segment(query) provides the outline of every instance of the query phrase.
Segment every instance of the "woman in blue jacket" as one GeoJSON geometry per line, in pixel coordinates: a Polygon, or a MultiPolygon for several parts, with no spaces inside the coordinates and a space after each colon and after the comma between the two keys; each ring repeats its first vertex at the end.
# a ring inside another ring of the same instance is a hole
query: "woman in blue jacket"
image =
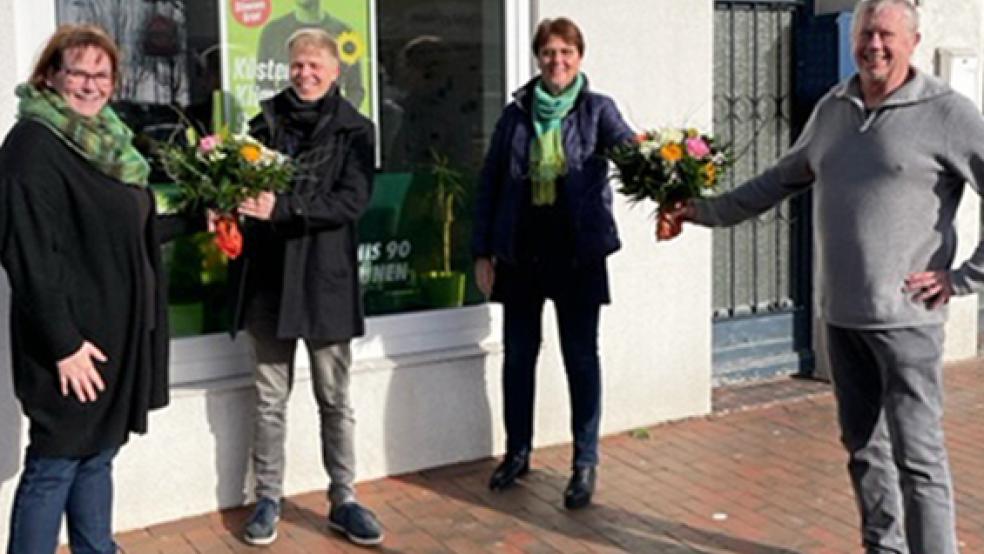
{"type": "Polygon", "coordinates": [[[573,474],[563,496],[566,508],[577,509],[589,504],[594,491],[598,449],[601,392],[600,367],[597,345],[600,306],[610,302],[606,257],[621,247],[611,209],[612,193],[608,181],[609,166],[603,153],[614,145],[632,140],[633,135],[610,98],[589,91],[586,77],[579,71],[585,44],[579,27],[566,17],[541,21],[532,44],[541,74],[518,90],[497,123],[481,174],[472,246],[478,287],[490,298],[504,305],[504,354],[503,377],[504,419],[507,437],[506,455],[488,482],[492,490],[504,489],[528,471],[532,440],[535,369],[541,341],[541,313],[547,297],[554,303],[572,406],[573,474]]]}

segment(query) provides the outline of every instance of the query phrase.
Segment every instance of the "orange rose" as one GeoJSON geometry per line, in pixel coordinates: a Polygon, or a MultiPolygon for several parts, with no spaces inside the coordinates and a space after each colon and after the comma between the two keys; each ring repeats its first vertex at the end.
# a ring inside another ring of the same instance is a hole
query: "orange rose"
{"type": "Polygon", "coordinates": [[[240,147],[239,152],[242,158],[248,162],[254,164],[260,160],[262,153],[260,147],[252,144],[246,144],[240,147]]]}
{"type": "Polygon", "coordinates": [[[683,150],[679,144],[675,143],[667,143],[660,148],[660,156],[665,160],[671,162],[679,161],[683,155],[683,150]]]}
{"type": "Polygon", "coordinates": [[[711,162],[707,162],[703,167],[703,171],[706,183],[706,186],[710,187],[714,185],[716,180],[716,175],[717,167],[711,162]]]}

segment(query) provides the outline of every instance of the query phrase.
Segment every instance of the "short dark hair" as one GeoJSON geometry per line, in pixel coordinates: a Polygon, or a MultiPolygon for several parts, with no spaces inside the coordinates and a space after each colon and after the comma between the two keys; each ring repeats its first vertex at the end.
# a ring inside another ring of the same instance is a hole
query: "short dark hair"
{"type": "Polygon", "coordinates": [[[585,51],[585,44],[582,32],[578,26],[571,20],[565,17],[561,17],[553,19],[544,19],[537,25],[532,43],[532,49],[534,56],[538,55],[539,51],[549,40],[551,36],[557,36],[569,44],[573,44],[577,49],[580,56],[583,56],[585,51]]]}
{"type": "Polygon", "coordinates": [[[104,51],[109,58],[111,66],[112,76],[115,85],[119,72],[119,51],[113,39],[101,28],[95,25],[85,24],[76,25],[66,24],[58,27],[54,33],[48,40],[37,61],[28,82],[38,90],[48,88],[47,81],[49,74],[64,68],[64,55],[66,51],[78,48],[94,47],[104,51]]]}

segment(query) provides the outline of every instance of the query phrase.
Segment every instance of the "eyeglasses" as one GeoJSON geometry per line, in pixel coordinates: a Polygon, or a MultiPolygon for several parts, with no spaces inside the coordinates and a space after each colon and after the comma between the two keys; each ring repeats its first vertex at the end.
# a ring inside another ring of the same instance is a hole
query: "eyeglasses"
{"type": "Polygon", "coordinates": [[[97,86],[103,88],[110,86],[112,83],[112,75],[105,72],[91,73],[78,69],[66,67],[62,69],[66,78],[66,84],[74,85],[80,85],[90,80],[97,86]]]}

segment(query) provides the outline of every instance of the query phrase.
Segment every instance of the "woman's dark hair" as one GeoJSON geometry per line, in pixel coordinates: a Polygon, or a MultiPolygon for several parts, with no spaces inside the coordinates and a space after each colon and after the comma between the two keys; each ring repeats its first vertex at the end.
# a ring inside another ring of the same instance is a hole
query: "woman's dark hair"
{"type": "Polygon", "coordinates": [[[538,55],[539,51],[549,40],[551,36],[557,36],[569,44],[573,44],[577,48],[579,55],[583,57],[585,50],[585,42],[581,31],[577,25],[571,20],[565,17],[560,17],[553,19],[544,19],[538,25],[534,34],[532,45],[532,49],[534,56],[538,55]]]}
{"type": "Polygon", "coordinates": [[[50,74],[63,68],[65,51],[78,48],[94,47],[104,51],[109,58],[114,84],[119,74],[119,51],[113,39],[102,29],[93,25],[84,24],[80,25],[60,25],[55,32],[48,40],[37,61],[28,82],[39,90],[47,88],[47,80],[50,74]]]}

